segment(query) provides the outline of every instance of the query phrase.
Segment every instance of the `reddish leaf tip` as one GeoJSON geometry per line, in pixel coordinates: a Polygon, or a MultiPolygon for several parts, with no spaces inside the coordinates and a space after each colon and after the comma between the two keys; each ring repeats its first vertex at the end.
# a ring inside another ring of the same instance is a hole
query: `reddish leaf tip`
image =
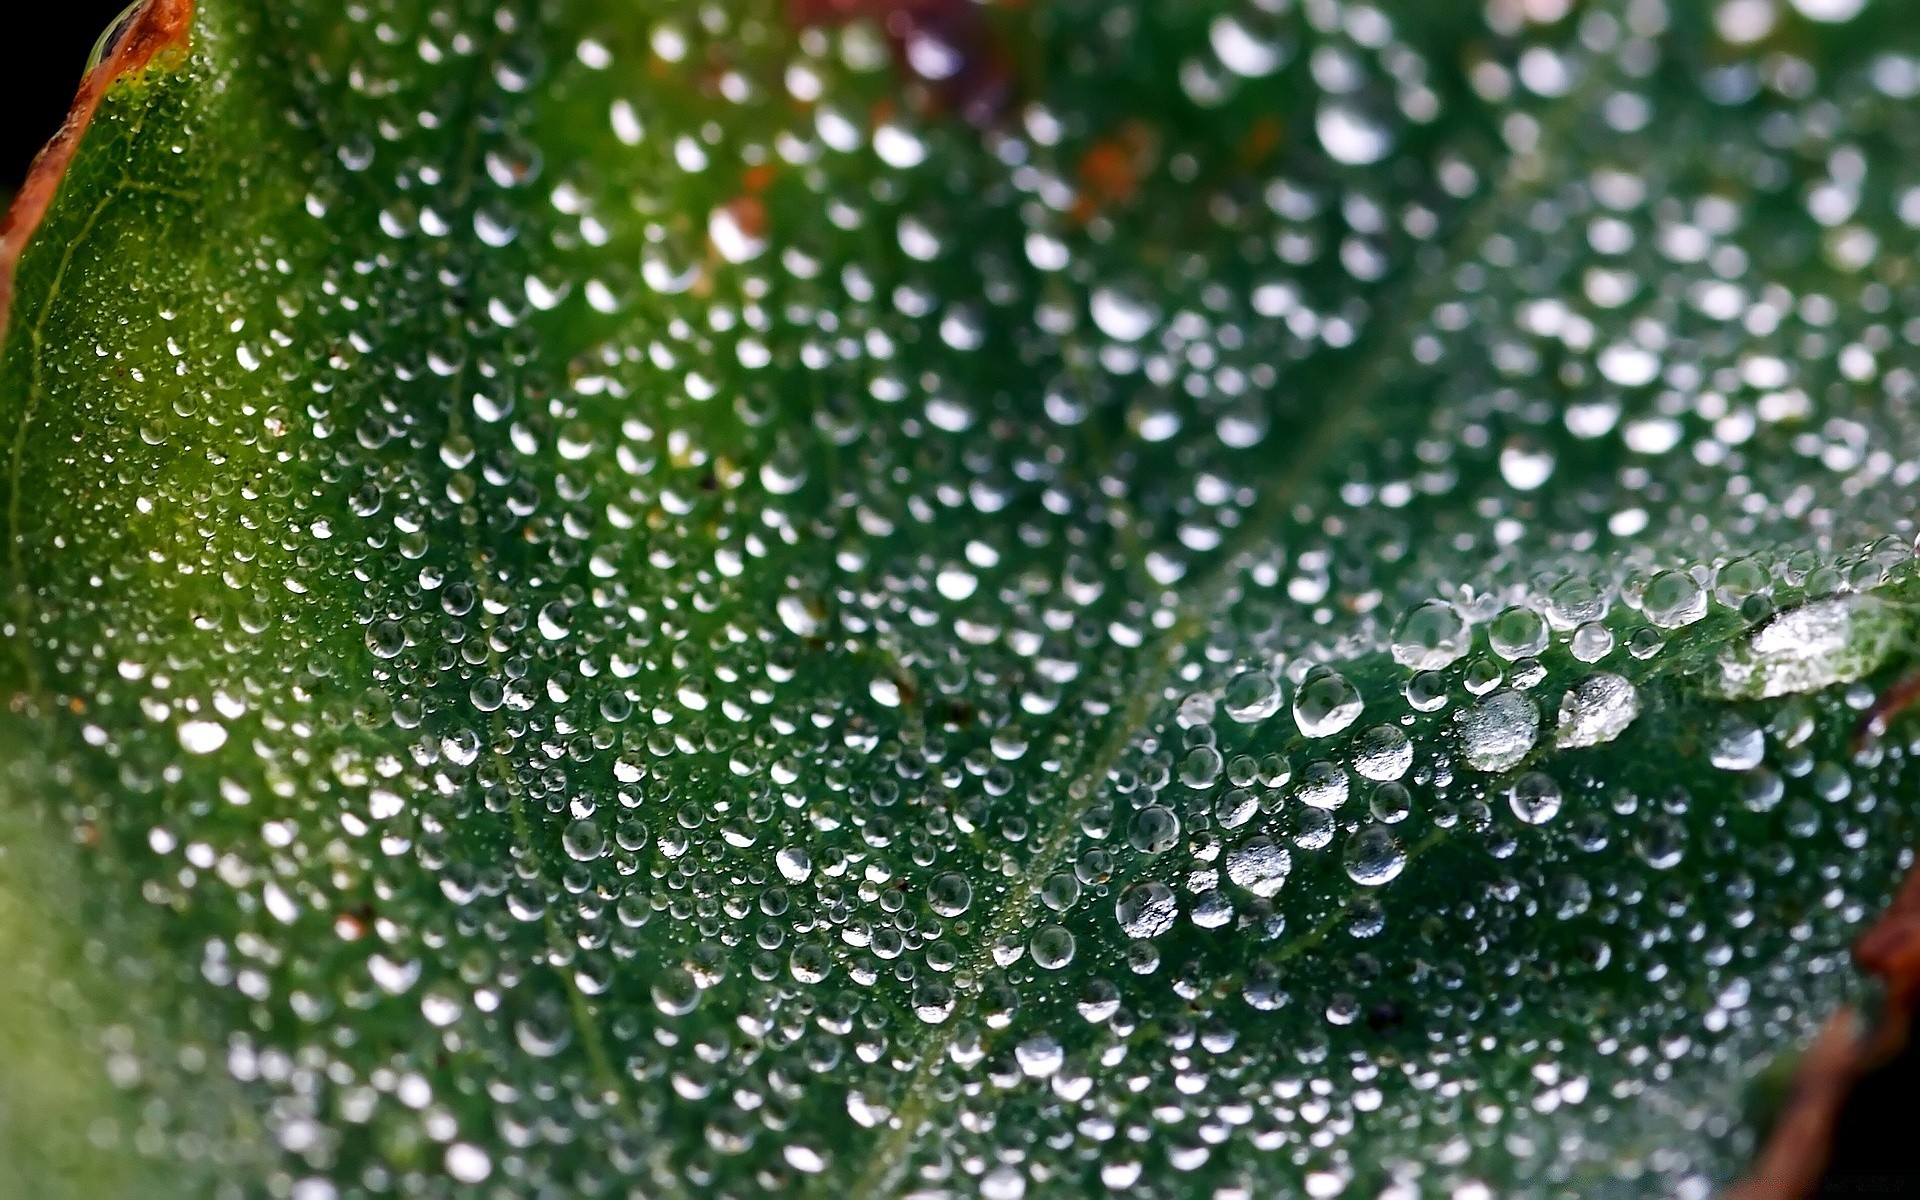
{"type": "Polygon", "coordinates": [[[187,45],[195,0],[148,0],[123,23],[99,63],[86,74],[63,126],[35,158],[18,193],[0,221],[0,335],[4,334],[11,302],[14,272],[20,257],[44,215],[102,98],[115,80],[144,68],[161,52],[187,45]]]}

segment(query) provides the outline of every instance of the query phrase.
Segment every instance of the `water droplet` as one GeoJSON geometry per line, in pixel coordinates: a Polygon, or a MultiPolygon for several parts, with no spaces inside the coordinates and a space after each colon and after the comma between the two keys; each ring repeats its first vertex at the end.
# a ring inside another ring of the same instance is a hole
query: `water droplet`
{"type": "Polygon", "coordinates": [[[1293,712],[1297,726],[1303,735],[1310,738],[1329,737],[1349,727],[1359,716],[1363,707],[1363,701],[1357,689],[1339,672],[1325,666],[1314,666],[1300,683],[1295,694],[1293,712]]]}
{"type": "Polygon", "coordinates": [[[982,1200],[1023,1200],[1027,1191],[1026,1178],[1014,1167],[1002,1165],[990,1170],[981,1178],[980,1193],[982,1200]]]}
{"type": "Polygon", "coordinates": [[[1510,788],[1508,798],[1511,809],[1520,820],[1530,825],[1542,825],[1551,821],[1560,811],[1562,804],[1562,790],[1557,781],[1542,772],[1530,771],[1519,777],[1510,788]]]}
{"type": "Polygon", "coordinates": [[[1544,485],[1551,476],[1556,465],[1556,458],[1551,450],[1530,439],[1518,438],[1509,441],[1502,449],[1499,458],[1499,468],[1502,476],[1509,486],[1519,491],[1533,491],[1544,485]]]}
{"type": "Polygon", "coordinates": [[[1326,811],[1338,809],[1346,803],[1349,793],[1349,781],[1345,772],[1331,762],[1317,761],[1307,765],[1301,772],[1295,791],[1296,799],[1311,808],[1326,811]]]}
{"type": "Polygon", "coordinates": [[[1398,780],[1406,774],[1413,761],[1414,749],[1406,733],[1399,726],[1381,725],[1370,729],[1360,738],[1355,751],[1354,768],[1361,776],[1374,781],[1398,780]]]}
{"type": "Polygon", "coordinates": [[[1465,654],[1471,643],[1469,627],[1456,609],[1444,601],[1434,600],[1417,606],[1404,615],[1394,630],[1391,652],[1396,662],[1416,670],[1431,671],[1443,669],[1465,654]]]}
{"type": "Polygon", "coordinates": [[[375,656],[384,659],[395,658],[405,646],[405,636],[403,628],[396,620],[380,620],[374,622],[369,628],[366,641],[369,649],[375,656]]]}
{"type": "Polygon", "coordinates": [[[1284,884],[1291,868],[1291,854],[1285,849],[1264,836],[1247,841],[1227,856],[1227,875],[1232,882],[1263,898],[1274,896],[1284,884]]]}
{"type": "Polygon", "coordinates": [[[209,754],[221,748],[228,740],[228,732],[224,726],[216,722],[207,720],[187,720],[178,727],[177,735],[181,746],[191,754],[209,754]]]}
{"type": "Polygon", "coordinates": [[[1546,620],[1535,610],[1522,606],[1513,606],[1504,610],[1490,623],[1488,630],[1490,647],[1499,656],[1509,661],[1534,657],[1545,651],[1549,640],[1549,630],[1546,620]]]}
{"type": "Polygon", "coordinates": [[[1114,287],[1101,287],[1094,291],[1089,302],[1091,316],[1102,332],[1117,341],[1131,343],[1145,337],[1160,320],[1160,311],[1156,306],[1132,292],[1114,287]]]}
{"type": "Polygon", "coordinates": [[[776,605],[777,613],[781,622],[790,632],[801,637],[817,637],[824,626],[825,611],[815,602],[794,594],[781,596],[776,605]]]}
{"type": "Polygon", "coordinates": [[[1270,672],[1251,670],[1239,673],[1228,683],[1223,696],[1223,704],[1230,718],[1240,723],[1249,724],[1266,719],[1278,711],[1283,699],[1281,686],[1270,672]]]}
{"type": "Polygon", "coordinates": [[[782,877],[789,883],[798,884],[806,882],[812,876],[813,866],[810,856],[804,848],[794,847],[785,847],[776,853],[776,865],[782,877]]]}
{"type": "Polygon", "coordinates": [[[1539,719],[1537,710],[1529,699],[1514,691],[1501,691],[1455,714],[1455,724],[1460,734],[1463,756],[1473,769],[1486,772],[1506,770],[1524,760],[1536,743],[1539,719]]]}
{"type": "Polygon", "coordinates": [[[1171,809],[1161,805],[1152,805],[1140,811],[1135,817],[1128,841],[1134,849],[1150,854],[1159,854],[1171,849],[1178,843],[1181,822],[1171,809]]]}
{"type": "Polygon", "coordinates": [[[1639,714],[1639,698],[1635,686],[1622,676],[1608,672],[1599,672],[1584,678],[1565,694],[1559,707],[1556,744],[1565,750],[1598,745],[1615,740],[1639,714]]]}
{"type": "Polygon", "coordinates": [[[691,1012],[699,1003],[700,989],[691,972],[681,967],[673,966],[661,971],[655,978],[650,988],[651,999],[660,1012],[668,1016],[681,1016],[691,1012]]]}
{"type": "Polygon", "coordinates": [[[1759,765],[1764,754],[1765,740],[1763,732],[1757,725],[1736,716],[1730,716],[1723,719],[1715,734],[1709,753],[1710,762],[1719,769],[1744,771],[1759,765]]]}
{"type": "Polygon", "coordinates": [[[1376,163],[1385,157],[1392,145],[1392,135],[1384,125],[1356,106],[1343,102],[1321,104],[1316,117],[1315,128],[1319,141],[1330,157],[1342,164],[1360,166],[1376,163]]]}
{"type": "Polygon", "coordinates": [[[1284,40],[1259,38],[1232,15],[1222,15],[1215,18],[1209,28],[1210,41],[1215,53],[1229,70],[1245,78],[1265,77],[1280,69],[1291,55],[1291,48],[1284,40]]]}
{"type": "Polygon", "coordinates": [[[1172,890],[1155,880],[1130,886],[1116,901],[1116,918],[1123,932],[1130,938],[1149,939],[1164,933],[1173,926],[1177,916],[1177,902],[1172,890]]]}
{"type": "Polygon", "coordinates": [[[1074,958],[1075,942],[1072,934],[1062,926],[1048,924],[1041,927],[1035,932],[1030,942],[1030,951],[1036,964],[1044,969],[1057,970],[1067,966],[1074,958]]]}
{"type": "Polygon", "coordinates": [[[446,1151],[444,1161],[448,1174],[457,1182],[472,1184],[483,1182],[491,1175],[492,1165],[489,1156],[481,1149],[468,1143],[461,1142],[452,1144],[446,1151]]]}
{"type": "Polygon", "coordinates": [[[1778,613],[1755,630],[1746,641],[1721,655],[1719,687],[1722,694],[1735,698],[1767,698],[1818,690],[1836,683],[1858,681],[1876,669],[1892,652],[1901,637],[1900,624],[1885,604],[1869,596],[1854,595],[1814,601],[1778,613]]]}
{"type": "Polygon", "coordinates": [[[1383,886],[1399,876],[1404,869],[1407,861],[1405,853],[1388,829],[1377,825],[1369,825],[1358,832],[1349,840],[1344,858],[1346,873],[1356,883],[1370,887],[1383,886]]]}
{"type": "Polygon", "coordinates": [[[562,837],[563,848],[568,855],[576,861],[587,862],[597,859],[604,853],[606,843],[604,835],[597,824],[590,820],[581,819],[571,822],[566,828],[562,837]]]}
{"type": "Polygon", "coordinates": [[[1700,620],[1706,613],[1708,600],[1706,591],[1688,571],[1675,570],[1659,573],[1648,583],[1642,599],[1643,611],[1652,624],[1661,628],[1679,628],[1700,620]]]}
{"type": "Polygon", "coordinates": [[[928,904],[937,915],[952,918],[961,916],[968,910],[972,899],[972,888],[967,879],[958,873],[948,872],[936,876],[929,884],[928,904]]]}

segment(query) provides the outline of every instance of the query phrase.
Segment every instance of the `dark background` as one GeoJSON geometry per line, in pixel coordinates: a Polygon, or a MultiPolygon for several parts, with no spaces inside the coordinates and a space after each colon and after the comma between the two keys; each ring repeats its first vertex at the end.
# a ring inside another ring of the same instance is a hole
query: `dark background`
{"type": "Polygon", "coordinates": [[[34,154],[57,130],[76,94],[88,56],[98,38],[125,7],[125,0],[46,0],[32,4],[33,16],[18,27],[21,36],[8,44],[6,69],[0,71],[0,199],[9,195],[18,187],[34,154]]]}

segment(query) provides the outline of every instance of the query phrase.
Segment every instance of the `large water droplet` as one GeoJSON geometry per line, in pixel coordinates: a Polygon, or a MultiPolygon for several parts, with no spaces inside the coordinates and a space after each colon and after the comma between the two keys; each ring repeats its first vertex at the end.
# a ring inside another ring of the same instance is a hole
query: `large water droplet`
{"type": "Polygon", "coordinates": [[[1614,740],[1632,723],[1639,713],[1639,698],[1635,686],[1622,676],[1608,672],[1598,672],[1582,680],[1565,694],[1558,709],[1556,743],[1562,749],[1573,749],[1602,744],[1614,740]]]}
{"type": "Polygon", "coordinates": [[[1128,938],[1143,939],[1157,937],[1171,928],[1177,918],[1177,903],[1173,892],[1160,882],[1151,881],[1131,886],[1118,898],[1115,909],[1117,921],[1128,938]]]}
{"type": "Polygon", "coordinates": [[[1501,691],[1455,714],[1455,724],[1460,733],[1462,753],[1469,766],[1480,771],[1493,772],[1507,769],[1521,762],[1533,748],[1537,739],[1539,719],[1537,710],[1527,697],[1513,691],[1501,691]]]}
{"type": "Polygon", "coordinates": [[[1315,130],[1319,140],[1330,157],[1343,164],[1356,166],[1372,164],[1385,157],[1392,145],[1392,135],[1384,125],[1358,107],[1344,102],[1332,102],[1321,105],[1316,117],[1315,130]]]}
{"type": "Polygon", "coordinates": [[[1260,897],[1271,897],[1282,888],[1291,869],[1291,856],[1289,851],[1263,836],[1249,840],[1227,856],[1227,874],[1231,881],[1260,897]]]}
{"type": "Polygon", "coordinates": [[[1354,882],[1369,887],[1383,886],[1399,876],[1406,865],[1406,854],[1387,828],[1377,825],[1368,825],[1349,840],[1344,858],[1345,871],[1354,882]]]}
{"type": "Polygon", "coordinates": [[[1282,690],[1278,681],[1268,671],[1248,670],[1237,675],[1228,683],[1223,696],[1223,705],[1230,717],[1237,722],[1250,724],[1266,719],[1278,711],[1282,701],[1282,690]]]}
{"type": "Polygon", "coordinates": [[[1469,627],[1456,609],[1445,601],[1433,600],[1415,607],[1403,616],[1394,629],[1391,652],[1397,662],[1414,670],[1441,670],[1465,654],[1471,643],[1469,627]]]}
{"type": "Polygon", "coordinates": [[[1299,731],[1308,738],[1329,737],[1347,728],[1357,719],[1364,707],[1360,692],[1342,674],[1328,667],[1316,666],[1308,671],[1295,693],[1293,712],[1299,731]]]}

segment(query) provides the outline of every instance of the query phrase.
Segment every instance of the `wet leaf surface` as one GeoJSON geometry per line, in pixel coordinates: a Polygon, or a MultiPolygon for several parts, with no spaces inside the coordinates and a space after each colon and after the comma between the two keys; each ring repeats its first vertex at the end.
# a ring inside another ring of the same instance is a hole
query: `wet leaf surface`
{"type": "Polygon", "coordinates": [[[0,1057],[4,1105],[0,1144],[34,1185],[323,1200],[384,1196],[1116,1195],[1705,1195],[1753,1153],[1749,1087],[1860,988],[1846,954],[1912,865],[1911,722],[1855,735],[1916,664],[1916,128],[1920,40],[1896,3],[1356,5],[1320,0],[1129,6],[1090,3],[198,3],[186,48],[114,83],[19,262],[0,370],[0,421],[10,434],[2,939],[43,970],[23,983],[24,1041],[68,1066],[0,1057]]]}

